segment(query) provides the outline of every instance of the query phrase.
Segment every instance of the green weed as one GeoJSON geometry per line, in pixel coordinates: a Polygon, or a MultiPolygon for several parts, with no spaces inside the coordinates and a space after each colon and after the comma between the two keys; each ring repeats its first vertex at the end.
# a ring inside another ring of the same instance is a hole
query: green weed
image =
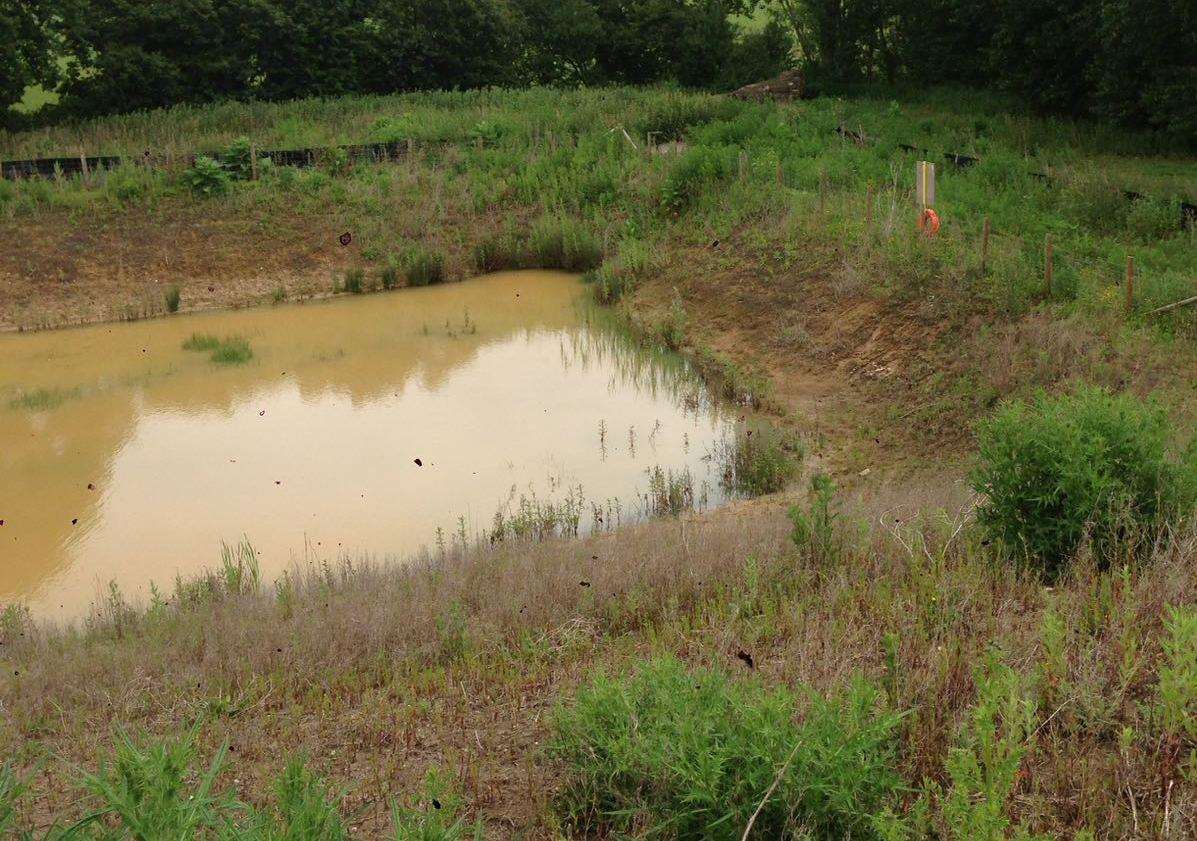
{"type": "Polygon", "coordinates": [[[1169,454],[1172,432],[1163,409],[1128,395],[1114,395],[1094,387],[1080,387],[1074,393],[1053,397],[1042,392],[1030,401],[1006,404],[979,426],[980,463],[973,474],[973,488],[985,496],[977,515],[985,530],[1015,556],[1028,558],[1050,576],[1058,574],[1087,537],[1101,562],[1109,562],[1116,552],[1133,552],[1137,546],[1150,546],[1159,528],[1191,511],[1197,490],[1197,462],[1192,449],[1178,457],[1169,454]]]}
{"type": "Polygon", "coordinates": [[[841,697],[813,698],[800,723],[794,724],[798,698],[787,690],[768,691],[754,681],[736,682],[719,669],[689,669],[673,658],[646,662],[633,674],[624,677],[594,676],[554,717],[551,753],[565,767],[556,807],[565,824],[580,833],[662,835],[679,838],[740,839],[755,811],[754,838],[791,837],[801,832],[816,838],[871,837],[874,818],[893,802],[903,787],[895,770],[896,728],[901,716],[883,709],[878,691],[856,682],[841,697]]]}

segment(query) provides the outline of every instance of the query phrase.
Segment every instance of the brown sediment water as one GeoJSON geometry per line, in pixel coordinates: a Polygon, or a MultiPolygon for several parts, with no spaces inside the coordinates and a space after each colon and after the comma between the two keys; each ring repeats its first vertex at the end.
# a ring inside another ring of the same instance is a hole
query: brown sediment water
{"type": "Polygon", "coordinates": [[[40,617],[79,618],[112,581],[129,600],[146,600],[152,582],[169,595],[175,583],[218,565],[222,543],[251,542],[265,581],[298,562],[357,555],[401,557],[425,547],[486,535],[499,511],[507,518],[549,504],[575,506],[583,532],[598,522],[592,512],[601,508],[603,528],[643,516],[653,468],[691,475],[698,505],[716,505],[724,499],[713,454],[729,436],[734,414],[719,407],[680,358],[638,346],[589,303],[578,278],[550,271],[499,273],[462,283],[329,301],[0,337],[0,604],[22,602],[40,617]],[[220,364],[182,345],[194,334],[246,338],[254,356],[241,364],[220,364]]]}

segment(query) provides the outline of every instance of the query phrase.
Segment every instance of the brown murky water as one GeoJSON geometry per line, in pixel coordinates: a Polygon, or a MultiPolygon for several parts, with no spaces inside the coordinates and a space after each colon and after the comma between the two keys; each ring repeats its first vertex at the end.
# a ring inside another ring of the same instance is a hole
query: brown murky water
{"type": "Polygon", "coordinates": [[[192,316],[0,338],[0,603],[22,601],[40,616],[77,617],[114,581],[128,599],[145,599],[152,581],[170,593],[177,574],[185,578],[218,564],[221,545],[249,538],[267,580],[298,561],[358,554],[402,556],[423,547],[484,534],[500,510],[507,516],[549,503],[574,505],[584,532],[598,504],[608,525],[643,515],[651,468],[690,472],[699,505],[723,501],[711,454],[728,435],[735,418],[719,408],[678,358],[636,348],[591,307],[577,278],[553,272],[517,272],[456,284],[312,304],[192,316]],[[254,352],[247,364],[221,365],[181,345],[193,333],[246,337],[254,352]]]}

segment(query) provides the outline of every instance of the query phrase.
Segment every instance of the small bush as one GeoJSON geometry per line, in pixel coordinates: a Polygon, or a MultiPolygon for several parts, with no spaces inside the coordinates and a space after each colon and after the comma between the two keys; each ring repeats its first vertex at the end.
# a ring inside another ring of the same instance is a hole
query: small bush
{"type": "Polygon", "coordinates": [[[1088,534],[1098,559],[1106,562],[1115,551],[1153,540],[1157,529],[1192,509],[1197,461],[1193,448],[1179,460],[1169,457],[1170,426],[1162,410],[1131,395],[1113,395],[1099,388],[1083,387],[1071,394],[1053,397],[1042,392],[1029,402],[1013,402],[1003,407],[979,426],[980,463],[972,475],[973,488],[984,496],[977,519],[990,536],[1007,549],[1036,563],[1050,576],[1058,573],[1088,534]]]}
{"type": "Polygon", "coordinates": [[[686,151],[677,161],[668,174],[663,185],[661,196],[662,204],[667,210],[678,213],[686,209],[694,199],[705,192],[712,185],[730,177],[734,169],[731,156],[726,149],[703,146],[696,146],[686,151]]]}
{"type": "Polygon", "coordinates": [[[197,156],[194,165],[183,174],[183,181],[196,196],[210,197],[222,195],[228,192],[230,184],[229,174],[219,162],[208,157],[202,156],[197,156]]]}
{"type": "Polygon", "coordinates": [[[181,288],[176,284],[168,287],[164,295],[165,303],[167,309],[169,313],[176,313],[180,307],[181,299],[181,288]]]}
{"type": "Polygon", "coordinates": [[[405,274],[408,286],[420,287],[442,283],[445,279],[444,258],[441,253],[420,248],[411,252],[405,261],[405,274]]]}
{"type": "Polygon", "coordinates": [[[253,170],[253,153],[251,143],[247,137],[239,137],[220,155],[220,162],[231,178],[242,181],[247,181],[252,178],[253,170]]]}
{"type": "Polygon", "coordinates": [[[881,710],[879,693],[863,683],[855,683],[843,696],[826,700],[814,697],[800,724],[794,724],[796,697],[786,690],[768,691],[755,681],[736,683],[718,669],[688,669],[673,658],[647,662],[632,676],[615,678],[599,674],[579,690],[573,704],[557,709],[550,751],[565,767],[556,807],[566,824],[581,834],[618,835],[635,831],[638,836],[737,840],[776,777],[779,782],[756,818],[752,837],[870,838],[874,820],[902,788],[894,768],[898,716],[881,710]]]}

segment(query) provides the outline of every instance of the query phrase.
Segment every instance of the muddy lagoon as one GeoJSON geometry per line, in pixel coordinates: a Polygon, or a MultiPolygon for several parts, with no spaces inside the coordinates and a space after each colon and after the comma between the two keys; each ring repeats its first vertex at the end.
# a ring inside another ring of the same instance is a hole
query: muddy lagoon
{"type": "Polygon", "coordinates": [[[680,356],[638,345],[591,303],[585,286],[572,275],[540,271],[503,273],[454,284],[327,301],[0,337],[0,604],[24,602],[36,616],[77,619],[116,585],[123,598],[142,601],[222,564],[222,552],[269,581],[293,566],[352,558],[397,559],[459,543],[608,529],[658,512],[663,506],[710,507],[725,501],[719,454],[734,434],[736,412],[718,403],[680,356]]]}

